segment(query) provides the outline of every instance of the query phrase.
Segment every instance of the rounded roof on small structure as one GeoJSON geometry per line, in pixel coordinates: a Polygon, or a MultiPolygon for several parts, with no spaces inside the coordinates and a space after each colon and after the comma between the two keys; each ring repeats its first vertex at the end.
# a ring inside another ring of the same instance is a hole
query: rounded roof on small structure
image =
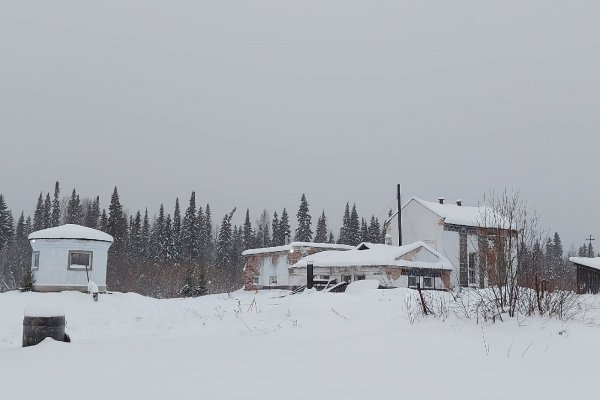
{"type": "Polygon", "coordinates": [[[66,224],[64,225],[37,231],[32,233],[28,236],[29,240],[46,239],[64,239],[87,240],[107,242],[113,243],[113,236],[98,230],[74,224],[66,224]]]}

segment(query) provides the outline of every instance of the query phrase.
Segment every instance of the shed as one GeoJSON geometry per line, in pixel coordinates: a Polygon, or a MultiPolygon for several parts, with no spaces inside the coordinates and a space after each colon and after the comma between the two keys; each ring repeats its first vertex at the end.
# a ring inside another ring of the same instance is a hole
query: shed
{"type": "Polygon", "coordinates": [[[600,292],[600,257],[593,258],[577,257],[572,257],[568,259],[576,266],[577,293],[582,294],[590,293],[597,294],[600,292]]]}
{"type": "Polygon", "coordinates": [[[32,269],[34,282],[33,290],[43,292],[68,290],[87,291],[89,280],[97,284],[100,291],[106,291],[106,282],[108,250],[113,241],[113,237],[99,230],[73,224],[67,224],[61,226],[45,229],[31,233],[28,238],[32,247],[32,269]]]}

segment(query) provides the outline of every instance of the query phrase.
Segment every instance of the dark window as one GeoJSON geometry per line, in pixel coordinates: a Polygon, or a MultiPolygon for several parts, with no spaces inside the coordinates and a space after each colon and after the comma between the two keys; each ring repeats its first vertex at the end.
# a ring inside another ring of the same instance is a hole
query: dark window
{"type": "Polygon", "coordinates": [[[365,275],[355,275],[355,281],[365,280],[365,275]]]}
{"type": "Polygon", "coordinates": [[[475,285],[476,283],[476,254],[475,252],[471,252],[470,254],[469,252],[468,263],[468,274],[469,284],[471,285],[475,285]]]}
{"type": "Polygon", "coordinates": [[[432,288],[434,287],[433,282],[434,284],[434,278],[430,277],[423,277],[423,287],[426,288],[432,288]]]}
{"type": "Polygon", "coordinates": [[[92,254],[91,252],[87,252],[71,251],[69,255],[70,260],[69,265],[69,269],[91,269],[91,262],[92,254]]]}
{"type": "Polygon", "coordinates": [[[419,278],[416,276],[409,276],[408,279],[408,287],[411,288],[416,288],[419,281],[419,278]]]}
{"type": "Polygon", "coordinates": [[[351,281],[351,275],[341,275],[341,281],[344,282],[350,283],[351,281]]]}
{"type": "Polygon", "coordinates": [[[40,252],[38,251],[32,253],[32,267],[33,269],[37,269],[39,268],[39,264],[40,252]]]}

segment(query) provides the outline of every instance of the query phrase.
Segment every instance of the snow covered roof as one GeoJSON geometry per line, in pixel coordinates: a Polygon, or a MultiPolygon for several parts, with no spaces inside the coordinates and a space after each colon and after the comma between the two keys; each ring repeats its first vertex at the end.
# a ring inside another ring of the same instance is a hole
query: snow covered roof
{"type": "Polygon", "coordinates": [[[573,263],[592,268],[600,270],[600,257],[591,258],[579,257],[570,257],[569,260],[573,263]]]}
{"type": "Polygon", "coordinates": [[[241,254],[245,256],[251,255],[267,253],[284,252],[292,252],[297,249],[304,248],[321,248],[335,250],[350,250],[354,248],[353,246],[344,245],[340,244],[328,243],[297,242],[292,242],[286,245],[273,247],[250,249],[246,250],[241,254]]]}
{"type": "Polygon", "coordinates": [[[34,232],[29,235],[29,240],[44,239],[71,239],[88,240],[108,242],[112,243],[114,238],[110,235],[98,230],[74,224],[66,224],[64,225],[50,228],[34,232]]]}
{"type": "MultiPolygon", "coordinates": [[[[423,200],[417,197],[413,197],[401,207],[404,209],[410,202],[414,201],[420,204],[443,219],[446,224],[477,227],[483,226],[488,227],[498,227],[507,229],[509,225],[504,218],[495,213],[491,208],[486,205],[480,206],[466,206],[447,203],[441,204],[442,203],[423,200]]],[[[386,222],[387,225],[391,220],[397,216],[397,210],[386,222]]]]}
{"type": "Polygon", "coordinates": [[[419,241],[413,243],[401,246],[397,246],[382,244],[362,243],[351,250],[342,252],[336,251],[325,251],[305,257],[289,268],[306,268],[308,261],[312,262],[315,267],[354,266],[396,266],[412,268],[420,268],[450,270],[454,269],[449,260],[432,248],[423,242],[419,241]]]}

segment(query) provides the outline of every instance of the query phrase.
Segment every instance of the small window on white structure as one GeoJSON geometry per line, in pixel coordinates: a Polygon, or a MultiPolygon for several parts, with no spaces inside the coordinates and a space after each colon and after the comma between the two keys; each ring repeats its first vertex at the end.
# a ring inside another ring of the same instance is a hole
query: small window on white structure
{"type": "Polygon", "coordinates": [[[270,284],[277,284],[277,276],[270,276],[270,279],[269,280],[270,284]]]}
{"type": "Polygon", "coordinates": [[[330,275],[320,275],[320,279],[324,280],[328,280],[330,279],[330,275]]]}
{"type": "Polygon", "coordinates": [[[39,268],[39,264],[40,252],[38,251],[36,251],[32,253],[32,269],[37,269],[39,268]]]}
{"type": "Polygon", "coordinates": [[[344,282],[350,283],[351,281],[351,275],[341,275],[341,281],[344,282]]]}
{"type": "Polygon", "coordinates": [[[471,252],[470,254],[469,252],[468,263],[468,274],[469,284],[471,285],[475,285],[476,283],[476,254],[475,252],[471,252]]]}
{"type": "Polygon", "coordinates": [[[69,269],[86,269],[91,270],[92,266],[92,252],[76,251],[69,251],[69,269]]]}
{"type": "Polygon", "coordinates": [[[355,275],[355,281],[365,280],[365,276],[364,274],[362,275],[355,275]]]}
{"type": "Polygon", "coordinates": [[[258,276],[254,276],[253,281],[254,284],[258,285],[259,283],[259,278],[258,276]]]}
{"type": "Polygon", "coordinates": [[[419,281],[419,278],[416,276],[409,276],[408,279],[408,287],[411,288],[416,288],[419,281]]]}
{"type": "Polygon", "coordinates": [[[426,288],[432,288],[434,287],[433,282],[434,282],[434,278],[430,277],[423,277],[423,287],[426,288]]]}

